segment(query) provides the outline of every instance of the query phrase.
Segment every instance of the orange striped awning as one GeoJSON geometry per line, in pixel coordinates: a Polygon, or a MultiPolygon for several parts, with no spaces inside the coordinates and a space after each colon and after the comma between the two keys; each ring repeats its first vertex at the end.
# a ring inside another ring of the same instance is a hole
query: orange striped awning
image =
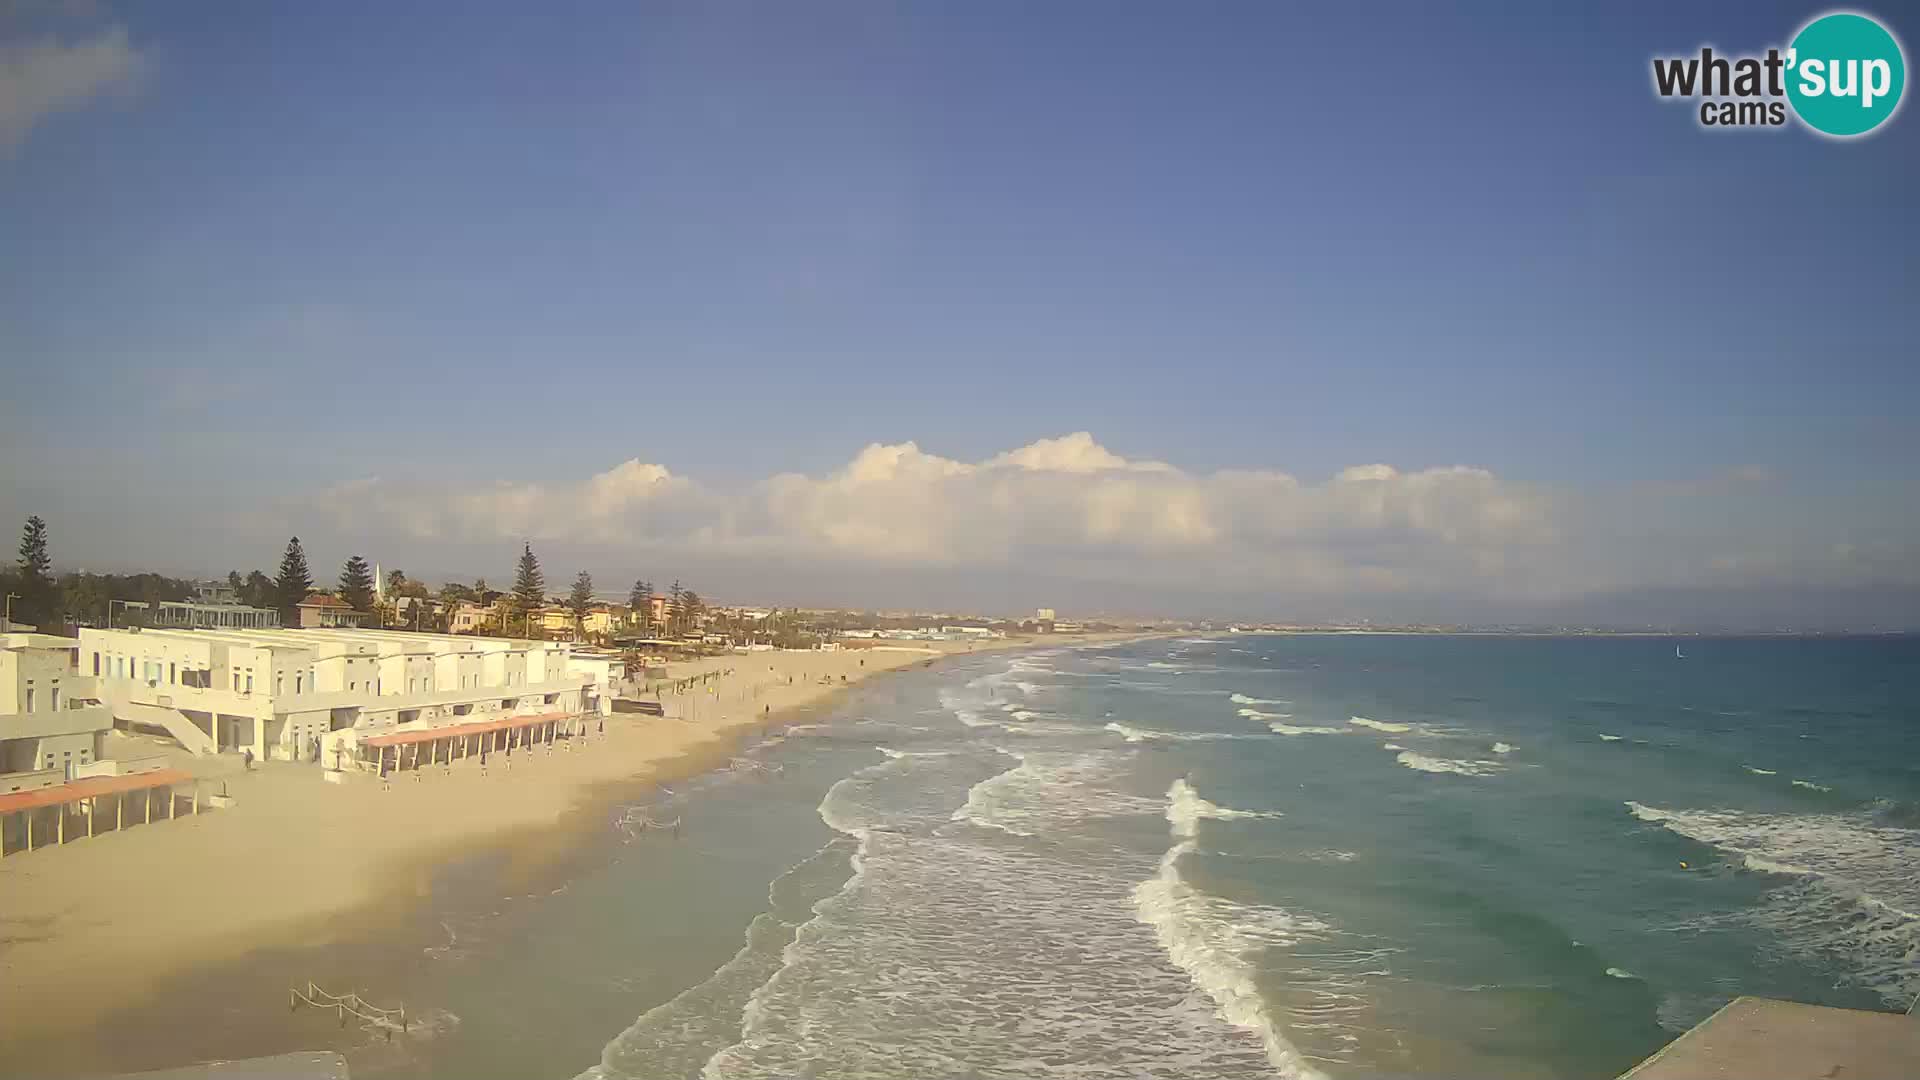
{"type": "Polygon", "coordinates": [[[192,774],[180,769],[165,769],[133,775],[89,777],[52,787],[0,795],[0,814],[74,802],[79,800],[171,785],[194,780],[192,774]]]}

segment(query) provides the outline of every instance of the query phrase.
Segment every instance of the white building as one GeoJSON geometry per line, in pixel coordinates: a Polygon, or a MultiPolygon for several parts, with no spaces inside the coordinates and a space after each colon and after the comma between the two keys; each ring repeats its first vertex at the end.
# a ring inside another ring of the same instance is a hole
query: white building
{"type": "Polygon", "coordinates": [[[196,754],[250,750],[260,758],[331,761],[336,749],[350,756],[363,736],[524,716],[611,712],[612,672],[600,657],[576,656],[566,643],[359,629],[203,630],[81,630],[78,657],[80,674],[98,676],[99,693],[117,720],[163,730],[196,754]]]}
{"type": "Polygon", "coordinates": [[[99,759],[102,737],[113,724],[108,710],[95,699],[95,680],[75,672],[75,639],[34,633],[8,633],[0,636],[0,774],[55,771],[58,783],[75,778],[76,770],[99,759]]]}

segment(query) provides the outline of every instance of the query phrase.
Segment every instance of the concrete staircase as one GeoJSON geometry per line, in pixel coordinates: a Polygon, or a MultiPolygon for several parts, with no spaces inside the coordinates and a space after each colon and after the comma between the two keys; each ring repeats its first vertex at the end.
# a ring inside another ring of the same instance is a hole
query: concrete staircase
{"type": "Polygon", "coordinates": [[[176,709],[122,701],[112,702],[112,710],[115,717],[129,722],[160,728],[194,755],[214,755],[217,751],[213,737],[193,723],[185,714],[176,709]]]}

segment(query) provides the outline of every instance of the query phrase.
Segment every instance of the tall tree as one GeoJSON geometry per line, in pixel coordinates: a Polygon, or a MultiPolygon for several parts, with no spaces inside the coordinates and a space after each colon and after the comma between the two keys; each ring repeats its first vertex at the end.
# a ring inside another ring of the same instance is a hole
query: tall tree
{"type": "Polygon", "coordinates": [[[275,590],[282,615],[283,624],[291,625],[296,606],[304,601],[312,588],[312,581],[304,551],[296,535],[288,542],[275,584],[275,590]]]}
{"type": "Polygon", "coordinates": [[[683,618],[683,604],[684,590],[680,582],[676,579],[670,587],[666,615],[667,628],[671,631],[677,633],[682,626],[683,618]]]}
{"type": "Polygon", "coordinates": [[[339,581],[340,595],[355,611],[368,612],[372,610],[375,597],[372,572],[367,562],[360,555],[352,555],[345,561],[339,581]]]}
{"type": "Polygon", "coordinates": [[[25,523],[19,548],[19,602],[13,610],[22,621],[39,625],[56,615],[55,588],[50,575],[51,563],[48,548],[46,523],[35,514],[25,523]]]}
{"type": "Polygon", "coordinates": [[[240,592],[244,586],[244,582],[241,576],[237,570],[230,570],[227,576],[227,582],[228,586],[234,593],[237,599],[240,592]]]}
{"type": "Polygon", "coordinates": [[[574,618],[576,631],[581,629],[593,602],[593,584],[590,572],[583,570],[577,574],[570,591],[568,605],[574,618]]]}
{"type": "Polygon", "coordinates": [[[408,583],[408,579],[402,570],[396,569],[386,573],[385,577],[384,588],[386,594],[391,597],[405,595],[404,590],[408,583]]]}
{"type": "Polygon", "coordinates": [[[682,625],[683,633],[690,630],[697,631],[700,627],[700,618],[704,611],[705,606],[703,601],[695,591],[689,589],[682,592],[680,604],[682,609],[682,625]]]}
{"type": "Polygon", "coordinates": [[[514,612],[524,618],[545,602],[545,581],[538,559],[531,550],[530,541],[523,544],[523,553],[519,560],[512,594],[514,612]]]}
{"type": "Polygon", "coordinates": [[[651,583],[644,580],[636,580],[630,594],[629,600],[633,618],[637,621],[644,632],[649,631],[651,626],[651,613],[653,590],[651,583]]]}

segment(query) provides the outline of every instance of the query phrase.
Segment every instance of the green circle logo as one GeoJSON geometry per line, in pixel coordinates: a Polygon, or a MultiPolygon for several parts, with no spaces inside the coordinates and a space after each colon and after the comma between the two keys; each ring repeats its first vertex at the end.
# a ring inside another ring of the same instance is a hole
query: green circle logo
{"type": "Polygon", "coordinates": [[[1827,14],[1807,24],[1792,41],[1788,54],[1788,97],[1796,114],[1810,127],[1826,135],[1841,138],[1863,135],[1880,126],[1897,111],[1903,95],[1905,76],[1904,55],[1897,40],[1880,23],[1864,15],[1846,12],[1827,14]]]}

